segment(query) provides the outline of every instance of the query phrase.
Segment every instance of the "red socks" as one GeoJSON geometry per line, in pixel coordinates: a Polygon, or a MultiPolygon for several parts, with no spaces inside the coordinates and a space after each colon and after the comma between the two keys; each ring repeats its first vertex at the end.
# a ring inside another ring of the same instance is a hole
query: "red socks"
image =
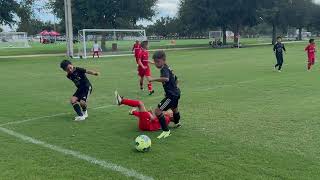
{"type": "Polygon", "coordinates": [[[149,92],[153,91],[152,83],[150,81],[148,84],[148,90],[149,92]]]}
{"type": "Polygon", "coordinates": [[[139,107],[141,104],[141,102],[137,100],[125,99],[123,99],[121,103],[121,104],[133,107],[139,107]]]}

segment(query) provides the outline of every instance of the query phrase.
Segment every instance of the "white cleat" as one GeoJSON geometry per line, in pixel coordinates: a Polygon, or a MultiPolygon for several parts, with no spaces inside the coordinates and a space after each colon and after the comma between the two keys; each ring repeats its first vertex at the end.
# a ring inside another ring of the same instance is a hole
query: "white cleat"
{"type": "Polygon", "coordinates": [[[88,118],[88,111],[84,111],[83,114],[84,117],[87,118],[88,118]]]}
{"type": "Polygon", "coordinates": [[[120,106],[122,102],[122,98],[116,90],[115,93],[116,104],[120,106]]]}
{"type": "Polygon", "coordinates": [[[85,116],[79,116],[75,117],[75,120],[73,121],[79,121],[77,122],[84,121],[86,119],[85,116]]]}

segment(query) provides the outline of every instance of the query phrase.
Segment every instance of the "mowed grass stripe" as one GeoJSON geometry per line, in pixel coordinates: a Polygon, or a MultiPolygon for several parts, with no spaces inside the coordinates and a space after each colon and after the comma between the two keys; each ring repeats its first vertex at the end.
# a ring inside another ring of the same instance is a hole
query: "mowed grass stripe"
{"type": "Polygon", "coordinates": [[[142,180],[153,180],[153,178],[142,174],[132,169],[129,169],[124,167],[104,160],[100,160],[96,158],[83,154],[79,152],[67,149],[65,149],[61,147],[46,143],[46,142],[38,140],[33,138],[2,127],[0,127],[0,131],[6,134],[10,135],[19,139],[25,142],[26,142],[41,146],[48,149],[67,155],[89,162],[89,163],[97,165],[105,169],[117,172],[122,174],[128,177],[131,177],[142,180]]]}

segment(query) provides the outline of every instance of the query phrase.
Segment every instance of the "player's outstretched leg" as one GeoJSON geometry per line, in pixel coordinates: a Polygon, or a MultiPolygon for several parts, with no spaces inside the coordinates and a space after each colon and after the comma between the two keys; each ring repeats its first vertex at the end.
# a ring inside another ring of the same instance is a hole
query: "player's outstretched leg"
{"type": "Polygon", "coordinates": [[[118,92],[116,90],[115,93],[116,104],[120,106],[121,105],[126,105],[132,107],[136,107],[138,108],[140,112],[147,112],[146,108],[145,107],[143,102],[138,100],[127,99],[120,96],[118,92]]]}

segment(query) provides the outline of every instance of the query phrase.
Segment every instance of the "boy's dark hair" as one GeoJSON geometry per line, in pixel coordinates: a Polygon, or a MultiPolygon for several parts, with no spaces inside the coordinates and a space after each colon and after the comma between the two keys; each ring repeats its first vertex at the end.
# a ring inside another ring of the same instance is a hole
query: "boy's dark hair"
{"type": "Polygon", "coordinates": [[[315,41],[315,39],[311,39],[310,38],[309,43],[314,43],[315,41]]]}
{"type": "Polygon", "coordinates": [[[146,48],[147,44],[148,46],[148,41],[146,40],[141,42],[141,47],[146,48]]]}
{"type": "Polygon", "coordinates": [[[60,64],[60,69],[61,67],[64,71],[68,66],[68,65],[73,64],[68,60],[63,60],[60,64]]]}
{"type": "Polygon", "coordinates": [[[281,35],[280,37],[279,35],[277,38],[278,41],[278,39],[282,39],[281,35]]]}
{"type": "Polygon", "coordinates": [[[154,60],[163,59],[165,61],[166,60],[166,56],[165,52],[161,50],[162,51],[157,51],[153,54],[153,58],[154,60]]]}

